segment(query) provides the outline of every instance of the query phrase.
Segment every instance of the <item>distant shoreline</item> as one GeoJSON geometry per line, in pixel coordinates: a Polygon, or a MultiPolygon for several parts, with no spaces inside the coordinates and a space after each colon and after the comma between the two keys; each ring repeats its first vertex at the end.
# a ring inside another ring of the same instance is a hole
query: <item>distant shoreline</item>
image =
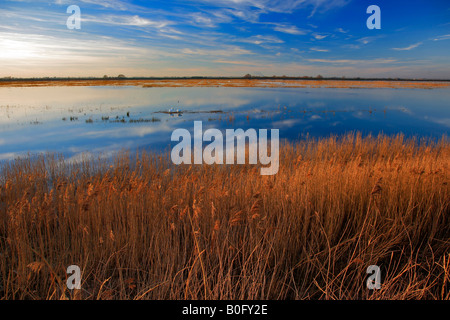
{"type": "Polygon", "coordinates": [[[18,79],[14,78],[8,79],[4,78],[0,80],[0,87],[32,87],[55,86],[140,86],[145,88],[158,87],[264,87],[309,88],[320,87],[329,88],[406,88],[429,89],[450,87],[450,80],[412,79],[385,79],[335,78],[307,78],[285,77],[258,77],[244,78],[218,77],[212,78],[205,77],[175,78],[117,78],[48,78],[18,79]]]}
{"type": "Polygon", "coordinates": [[[0,78],[0,82],[31,81],[78,81],[82,80],[105,81],[123,80],[121,81],[132,80],[200,80],[198,79],[207,80],[282,80],[326,80],[353,81],[418,81],[441,82],[450,82],[450,79],[440,79],[418,78],[373,78],[351,77],[324,77],[318,76],[314,77],[304,76],[266,76],[234,77],[227,77],[215,76],[211,77],[205,76],[163,77],[132,77],[119,76],[115,77],[34,77],[30,78],[10,77],[6,77],[0,78]]]}

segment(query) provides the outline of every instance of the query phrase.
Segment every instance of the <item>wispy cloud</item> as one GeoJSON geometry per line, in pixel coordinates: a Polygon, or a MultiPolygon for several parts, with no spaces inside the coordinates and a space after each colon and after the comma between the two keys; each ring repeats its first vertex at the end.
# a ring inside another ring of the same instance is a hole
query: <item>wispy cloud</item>
{"type": "Polygon", "coordinates": [[[252,62],[244,61],[226,60],[216,60],[212,62],[218,63],[225,64],[244,65],[251,66],[257,66],[260,65],[252,62]]]}
{"type": "Polygon", "coordinates": [[[428,119],[431,121],[442,125],[443,125],[450,128],[450,118],[437,118],[433,117],[428,119]]]}
{"type": "Polygon", "coordinates": [[[219,49],[195,49],[185,48],[180,51],[184,54],[192,55],[211,56],[228,56],[241,55],[252,54],[252,52],[248,50],[235,46],[226,46],[226,47],[219,49]]]}
{"type": "Polygon", "coordinates": [[[191,16],[193,17],[193,21],[197,24],[208,27],[216,27],[216,25],[211,18],[201,13],[195,13],[191,16]]]}
{"type": "Polygon", "coordinates": [[[343,28],[337,28],[336,31],[340,33],[348,33],[348,30],[344,30],[343,28]]]}
{"type": "Polygon", "coordinates": [[[376,37],[365,37],[358,39],[357,42],[363,45],[366,45],[372,42],[378,38],[376,37]]]}
{"type": "MultiPolygon", "coordinates": [[[[420,15],[409,17],[398,16],[402,30],[383,29],[383,33],[368,31],[363,24],[350,23],[354,18],[354,10],[339,10],[349,4],[351,0],[184,0],[162,1],[104,0],[12,0],[0,1],[0,76],[29,76],[125,74],[129,76],[154,75],[239,75],[259,71],[265,74],[350,75],[360,76],[375,73],[381,76],[448,77],[449,58],[447,54],[450,36],[445,27],[447,21],[437,14],[424,15],[423,19],[428,24],[418,26],[413,23],[420,15]],[[65,27],[68,16],[65,9],[69,4],[77,4],[81,7],[82,29],[70,30],[65,27]],[[434,46],[439,50],[419,64],[421,50],[412,50],[424,44],[434,46]],[[427,39],[420,37],[419,27],[429,35],[427,39]],[[399,59],[401,53],[408,55],[409,59],[399,59]],[[382,38],[387,41],[376,41],[382,38]]],[[[445,5],[438,4],[433,10],[437,12],[445,5]]],[[[399,4],[392,5],[401,8],[399,4]]]]}
{"type": "Polygon", "coordinates": [[[394,59],[373,59],[371,60],[363,59],[315,59],[307,59],[308,62],[313,62],[339,64],[380,64],[393,63],[397,61],[394,59]]]}
{"type": "Polygon", "coordinates": [[[136,15],[131,16],[125,15],[114,15],[110,14],[110,15],[95,16],[89,15],[82,15],[82,22],[90,22],[104,24],[116,25],[123,26],[146,27],[154,27],[160,29],[172,24],[172,22],[166,20],[164,21],[159,21],[153,20],[136,15]]]}
{"type": "Polygon", "coordinates": [[[392,48],[392,50],[401,51],[406,51],[411,50],[421,45],[422,43],[423,42],[420,42],[413,44],[407,47],[401,48],[392,48]]]}
{"type": "Polygon", "coordinates": [[[274,30],[280,32],[295,35],[303,35],[307,34],[307,31],[305,30],[300,29],[295,26],[291,25],[279,25],[275,26],[274,30]]]}
{"type": "Polygon", "coordinates": [[[329,49],[320,48],[314,47],[310,48],[310,51],[319,52],[329,52],[329,49]]]}
{"type": "Polygon", "coordinates": [[[130,9],[130,5],[126,2],[118,0],[81,0],[81,2],[86,3],[92,4],[104,7],[104,8],[108,8],[112,9],[125,11],[130,9]]]}
{"type": "Polygon", "coordinates": [[[311,13],[308,17],[309,18],[313,17],[317,12],[321,13],[324,12],[347,5],[351,0],[311,0],[309,1],[298,1],[301,3],[305,3],[313,7],[313,9],[311,13]]]}
{"type": "Polygon", "coordinates": [[[313,33],[313,37],[317,40],[321,40],[326,38],[327,37],[329,36],[327,35],[315,33],[313,33]]]}
{"type": "MultiPolygon", "coordinates": [[[[69,5],[76,4],[82,7],[88,5],[94,7],[100,7],[104,9],[120,11],[128,11],[140,8],[141,9],[145,8],[133,4],[125,0],[79,0],[78,3],[71,0],[56,0],[52,1],[42,1],[48,3],[53,2],[58,5],[63,5],[67,6],[69,5]]],[[[38,0],[32,2],[38,2],[38,0]]],[[[16,0],[21,1],[23,0],[16,0]]]]}
{"type": "MultiPolygon", "coordinates": [[[[119,11],[130,11],[134,10],[145,9],[144,7],[138,6],[126,1],[120,0],[78,0],[82,3],[77,3],[72,0],[55,0],[54,3],[58,5],[64,5],[69,6],[67,5],[77,4],[82,7],[88,5],[95,7],[100,7],[104,9],[119,11]]],[[[45,1],[47,3],[51,1],[45,1]]]]}
{"type": "Polygon", "coordinates": [[[284,43],[284,41],[275,36],[267,35],[256,35],[251,37],[237,40],[240,42],[249,43],[258,45],[269,44],[279,44],[284,43]]]}
{"type": "Polygon", "coordinates": [[[310,10],[312,7],[311,17],[317,12],[325,12],[338,7],[342,7],[348,4],[351,0],[190,0],[193,2],[207,3],[209,5],[219,7],[230,8],[245,11],[258,9],[259,13],[261,14],[269,12],[286,13],[292,13],[297,10],[309,8],[310,10]]]}
{"type": "Polygon", "coordinates": [[[450,34],[446,34],[448,35],[444,35],[438,36],[432,39],[434,41],[439,41],[446,40],[450,39],[450,34]]]}
{"type": "MultiPolygon", "coordinates": [[[[367,37],[363,37],[356,40],[356,43],[353,43],[342,45],[342,48],[359,49],[363,48],[362,47],[367,45],[382,37],[383,36],[369,36],[367,37]]],[[[349,38],[351,39],[351,35],[349,38]]]]}

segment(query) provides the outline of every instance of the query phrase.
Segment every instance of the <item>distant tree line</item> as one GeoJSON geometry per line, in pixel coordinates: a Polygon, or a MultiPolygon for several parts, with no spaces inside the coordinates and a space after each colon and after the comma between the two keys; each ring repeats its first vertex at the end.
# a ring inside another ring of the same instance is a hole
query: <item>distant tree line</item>
{"type": "Polygon", "coordinates": [[[127,77],[120,73],[117,77],[105,75],[102,77],[42,77],[24,78],[8,76],[0,78],[0,81],[57,81],[80,80],[78,81],[87,80],[164,80],[205,79],[226,79],[230,80],[237,79],[274,79],[297,80],[315,80],[319,79],[328,80],[349,80],[372,81],[376,80],[399,81],[450,81],[450,79],[438,79],[416,78],[373,78],[351,77],[347,77],[343,76],[339,77],[323,77],[322,75],[312,76],[288,76],[284,75],[280,76],[272,75],[274,76],[256,76],[248,73],[241,77],[211,76],[197,76],[175,77],[161,76],[163,77],[127,77]]]}

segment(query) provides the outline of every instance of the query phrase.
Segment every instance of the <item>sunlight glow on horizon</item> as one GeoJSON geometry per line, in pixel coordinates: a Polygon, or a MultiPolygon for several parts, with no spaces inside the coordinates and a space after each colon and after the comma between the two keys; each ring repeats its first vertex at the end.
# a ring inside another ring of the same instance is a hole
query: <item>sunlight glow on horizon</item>
{"type": "Polygon", "coordinates": [[[256,0],[252,1],[205,0],[175,1],[170,3],[115,0],[97,2],[89,0],[82,0],[77,3],[81,8],[81,30],[69,30],[66,26],[68,1],[27,1],[9,0],[0,3],[0,77],[102,76],[124,74],[129,77],[138,76],[242,76],[248,73],[256,75],[298,76],[379,77],[450,78],[448,22],[449,9],[445,2],[431,1],[418,8],[404,7],[404,3],[381,0],[383,25],[381,30],[368,30],[365,26],[365,4],[348,0],[338,0],[327,3],[319,0],[309,0],[302,3],[293,0],[281,1],[256,0]],[[400,7],[405,11],[404,17],[395,13],[400,7]],[[417,22],[421,14],[424,22],[417,22]]]}

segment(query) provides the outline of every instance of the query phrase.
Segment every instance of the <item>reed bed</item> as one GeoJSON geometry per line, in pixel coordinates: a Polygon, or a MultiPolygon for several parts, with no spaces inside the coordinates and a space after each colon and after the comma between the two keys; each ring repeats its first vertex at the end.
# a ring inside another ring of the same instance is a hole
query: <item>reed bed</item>
{"type": "Polygon", "coordinates": [[[444,138],[438,141],[420,141],[397,136],[362,137],[358,133],[344,136],[305,140],[294,144],[283,143],[280,150],[280,170],[275,176],[261,176],[258,167],[253,165],[187,165],[173,166],[167,156],[140,152],[118,154],[112,163],[87,157],[76,164],[52,154],[20,159],[3,164],[0,176],[0,298],[5,299],[414,299],[450,299],[449,142],[444,138]],[[66,286],[68,265],[79,265],[82,274],[80,290],[69,290],[66,286]],[[366,286],[368,265],[379,265],[382,277],[381,289],[369,290],[366,286]]]}

